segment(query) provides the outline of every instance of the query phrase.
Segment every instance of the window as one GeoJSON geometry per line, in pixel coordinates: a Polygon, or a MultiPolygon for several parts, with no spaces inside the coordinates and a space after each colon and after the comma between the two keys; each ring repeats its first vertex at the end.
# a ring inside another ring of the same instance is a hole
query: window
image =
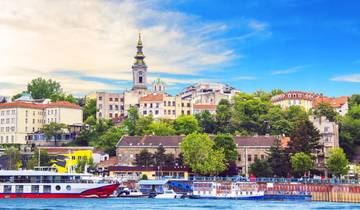
{"type": "Polygon", "coordinates": [[[240,161],[241,161],[241,154],[239,154],[237,160],[240,161]]]}
{"type": "Polygon", "coordinates": [[[169,100],[168,102],[168,106],[171,106],[171,102],[169,100]]]}
{"type": "Polygon", "coordinates": [[[172,104],[172,106],[175,106],[175,101],[173,101],[172,104]]]}
{"type": "Polygon", "coordinates": [[[176,113],[176,111],[174,110],[172,110],[173,115],[177,114],[176,113]]]}
{"type": "Polygon", "coordinates": [[[187,107],[190,107],[190,103],[187,103],[187,107]]]}
{"type": "Polygon", "coordinates": [[[146,115],[147,113],[147,111],[145,109],[143,112],[143,115],[146,115]]]}
{"type": "Polygon", "coordinates": [[[324,127],[324,132],[329,132],[329,127],[324,127]]]}
{"type": "Polygon", "coordinates": [[[62,190],[61,189],[60,185],[58,185],[54,188],[58,191],[62,190]]]}
{"type": "Polygon", "coordinates": [[[113,101],[113,98],[109,98],[109,101],[113,101]]]}
{"type": "Polygon", "coordinates": [[[15,192],[18,193],[23,193],[23,189],[25,187],[22,185],[16,185],[15,188],[15,192]]]}
{"type": "Polygon", "coordinates": [[[170,115],[171,114],[171,110],[168,110],[168,114],[170,115]]]}
{"type": "Polygon", "coordinates": [[[113,114],[112,116],[112,113],[109,113],[109,118],[112,118],[113,114]]]}
{"type": "Polygon", "coordinates": [[[12,186],[10,185],[4,185],[4,191],[2,192],[7,193],[11,193],[12,191],[12,186]]]}
{"type": "Polygon", "coordinates": [[[184,103],[181,103],[181,107],[184,107],[184,103]]]}
{"type": "Polygon", "coordinates": [[[43,188],[43,192],[46,193],[51,193],[51,185],[44,185],[43,188]]]}
{"type": "Polygon", "coordinates": [[[258,159],[258,155],[256,153],[254,156],[254,160],[258,159]]]}
{"type": "Polygon", "coordinates": [[[166,106],[166,101],[164,101],[164,106],[166,106]]]}
{"type": "Polygon", "coordinates": [[[113,110],[113,106],[111,105],[109,105],[109,110],[113,110]]]}
{"type": "Polygon", "coordinates": [[[119,106],[117,105],[115,105],[115,110],[119,110],[119,106]]]}
{"type": "Polygon", "coordinates": [[[164,109],[164,115],[168,114],[167,113],[166,109],[165,111],[164,109]]]}
{"type": "Polygon", "coordinates": [[[261,160],[265,159],[265,156],[263,155],[261,155],[261,160]]]}
{"type": "Polygon", "coordinates": [[[252,159],[251,155],[248,155],[247,159],[248,161],[252,161],[252,159]]]}
{"type": "Polygon", "coordinates": [[[159,108],[160,104],[158,103],[156,103],[156,108],[159,108]]]}
{"type": "Polygon", "coordinates": [[[141,75],[139,78],[139,83],[143,83],[143,77],[141,75]]]}
{"type": "Polygon", "coordinates": [[[99,98],[98,96],[98,100],[102,100],[102,99],[101,95],[99,98]]]}
{"type": "Polygon", "coordinates": [[[39,185],[32,185],[31,188],[31,193],[39,193],[39,185]]]}
{"type": "Polygon", "coordinates": [[[185,113],[183,109],[181,113],[182,113],[183,116],[185,113]]]}
{"type": "Polygon", "coordinates": [[[117,98],[114,99],[116,103],[117,102],[120,100],[117,98]]]}
{"type": "Polygon", "coordinates": [[[190,111],[187,111],[187,115],[190,115],[190,111]]]}
{"type": "Polygon", "coordinates": [[[155,110],[155,115],[158,115],[159,113],[159,111],[157,110],[155,110]]]}

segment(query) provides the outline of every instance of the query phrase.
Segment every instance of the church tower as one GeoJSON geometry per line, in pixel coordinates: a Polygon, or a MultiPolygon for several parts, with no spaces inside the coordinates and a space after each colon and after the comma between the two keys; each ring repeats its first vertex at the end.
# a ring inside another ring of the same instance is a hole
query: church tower
{"type": "Polygon", "coordinates": [[[133,90],[142,90],[147,89],[147,66],[144,61],[145,56],[144,55],[142,51],[143,46],[142,44],[141,35],[139,32],[139,37],[137,45],[137,52],[134,58],[135,58],[135,62],[132,67],[133,75],[133,90]]]}

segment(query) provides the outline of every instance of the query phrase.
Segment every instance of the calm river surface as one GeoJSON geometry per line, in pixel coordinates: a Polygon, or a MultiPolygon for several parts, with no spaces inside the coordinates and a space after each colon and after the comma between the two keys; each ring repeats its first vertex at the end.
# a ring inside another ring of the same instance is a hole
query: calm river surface
{"type": "Polygon", "coordinates": [[[131,210],[137,209],[156,210],[164,209],[179,210],[203,210],[207,209],[232,210],[265,210],[269,209],[276,210],[298,210],[313,209],[320,210],[331,209],[335,210],[348,209],[360,209],[360,204],[334,203],[304,202],[258,201],[247,201],[225,200],[192,200],[188,199],[174,200],[139,199],[138,199],[109,198],[111,199],[0,199],[0,210],[11,210],[98,210],[124,210],[122,209],[131,210]]]}

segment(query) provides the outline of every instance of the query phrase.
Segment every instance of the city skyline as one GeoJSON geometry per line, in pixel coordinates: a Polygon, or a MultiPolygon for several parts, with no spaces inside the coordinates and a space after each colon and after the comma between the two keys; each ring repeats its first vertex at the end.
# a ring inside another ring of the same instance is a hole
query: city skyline
{"type": "Polygon", "coordinates": [[[56,2],[43,0],[0,2],[3,11],[0,15],[0,70],[2,74],[0,81],[0,95],[13,95],[25,89],[27,83],[37,77],[51,78],[60,82],[66,92],[81,95],[94,91],[120,92],[131,87],[132,74],[131,69],[136,51],[137,34],[140,30],[143,35],[145,61],[148,66],[149,78],[150,82],[159,77],[169,84],[168,91],[172,94],[180,92],[184,87],[196,82],[219,82],[226,83],[245,92],[252,92],[258,89],[269,91],[275,88],[286,90],[300,90],[321,93],[331,96],[350,95],[357,92],[360,86],[360,55],[355,51],[359,46],[360,21],[356,12],[357,1],[349,1],[345,4],[322,1],[303,2],[290,0],[274,1],[243,1],[239,3],[226,4],[222,1],[195,1],[191,0],[162,2],[157,0],[137,1],[105,1],[97,0],[56,2]]]}

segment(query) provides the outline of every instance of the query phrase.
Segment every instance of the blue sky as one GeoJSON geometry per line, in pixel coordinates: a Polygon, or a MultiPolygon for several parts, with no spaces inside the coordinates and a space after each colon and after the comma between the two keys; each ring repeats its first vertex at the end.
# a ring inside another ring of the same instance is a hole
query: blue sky
{"type": "Polygon", "coordinates": [[[168,92],[176,94],[184,87],[194,82],[203,81],[227,83],[245,92],[252,92],[259,89],[269,91],[275,88],[316,92],[331,96],[349,95],[360,92],[360,2],[355,0],[342,1],[322,0],[305,1],[285,0],[210,0],[92,0],[86,1],[10,0],[0,2],[1,11],[0,20],[0,70],[3,75],[0,79],[0,95],[14,94],[24,89],[29,80],[40,76],[54,79],[60,82],[66,92],[81,95],[94,91],[104,91],[119,92],[131,88],[131,70],[138,31],[142,32],[150,82],[159,76],[169,84],[168,92]]]}
{"type": "Polygon", "coordinates": [[[341,78],[345,75],[360,74],[360,15],[359,11],[360,1],[298,1],[284,0],[272,1],[268,0],[260,1],[251,0],[247,1],[219,1],[192,0],[173,5],[171,8],[201,17],[205,21],[212,21],[224,23],[228,26],[228,31],[220,36],[225,39],[242,36],[247,33],[240,25],[244,19],[252,19],[267,24],[267,29],[255,36],[252,36],[244,40],[235,40],[228,43],[229,47],[242,57],[228,62],[221,70],[212,72],[209,76],[208,71],[202,73],[213,78],[219,78],[221,82],[226,82],[244,91],[249,92],[259,89],[270,90],[274,88],[280,88],[286,90],[302,90],[320,92],[333,96],[348,95],[360,92],[360,78],[352,82],[347,81],[347,77],[341,78]],[[236,80],[240,75],[250,77],[242,79],[236,80]],[[333,81],[339,76],[338,81],[333,81]]]}

